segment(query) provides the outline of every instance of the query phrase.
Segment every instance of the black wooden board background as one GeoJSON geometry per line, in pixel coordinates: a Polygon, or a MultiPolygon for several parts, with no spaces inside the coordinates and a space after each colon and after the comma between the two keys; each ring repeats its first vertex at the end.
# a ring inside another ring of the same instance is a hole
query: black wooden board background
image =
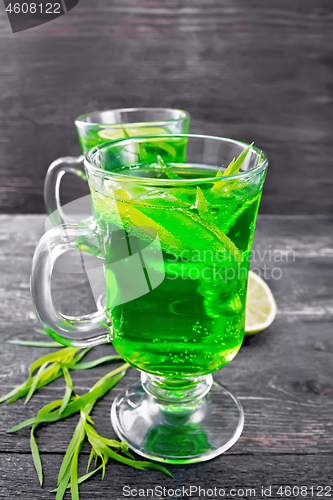
{"type": "MultiPolygon", "coordinates": [[[[15,34],[11,32],[4,6],[0,1],[0,212],[5,213],[44,213],[42,187],[48,164],[59,156],[80,153],[73,120],[80,114],[98,109],[143,106],[183,107],[192,114],[192,131],[225,136],[255,143],[266,151],[271,162],[261,206],[262,213],[311,214],[332,212],[332,162],[333,152],[332,133],[333,111],[333,0],[120,0],[81,0],[76,8],[66,15],[42,26],[15,34]]],[[[64,183],[64,201],[85,193],[85,185],[70,176],[64,183]]]]}
{"type": "MultiPolygon", "coordinates": [[[[266,277],[278,303],[278,316],[270,328],[250,339],[246,339],[239,353],[233,361],[215,374],[215,378],[225,384],[241,399],[245,412],[245,426],[241,438],[227,453],[207,463],[169,468],[175,476],[173,480],[156,471],[140,472],[110,461],[104,481],[98,476],[80,487],[81,499],[123,499],[123,486],[147,488],[156,485],[168,488],[196,485],[205,488],[255,488],[257,498],[261,499],[261,486],[273,488],[271,499],[288,498],[277,494],[278,486],[314,486],[315,496],[308,490],[307,498],[318,498],[319,486],[333,486],[333,431],[332,424],[333,402],[333,349],[332,330],[333,308],[333,251],[332,218],[313,216],[265,216],[259,216],[254,244],[255,258],[253,264],[261,273],[267,265],[266,277]],[[278,267],[283,274],[275,272],[278,267]]],[[[0,288],[0,366],[1,396],[28,376],[30,363],[50,350],[10,345],[5,341],[14,338],[39,340],[44,338],[35,333],[37,322],[32,308],[29,290],[29,278],[32,254],[39,237],[43,234],[45,216],[1,215],[0,220],[0,240],[3,250],[0,260],[1,283],[0,288]]],[[[41,489],[34,469],[29,447],[30,432],[28,428],[13,434],[6,434],[8,428],[36,414],[43,404],[63,396],[64,380],[60,380],[38,391],[26,407],[22,400],[9,405],[0,405],[0,498],[32,500],[55,498],[49,491],[55,486],[59,468],[77,421],[76,415],[62,422],[40,427],[36,434],[45,470],[45,487],[41,489]]],[[[62,286],[59,278],[54,281],[54,293],[62,312],[77,314],[83,306],[86,312],[93,307],[85,276],[62,276],[62,286]]],[[[114,438],[109,416],[112,400],[138,373],[132,369],[116,388],[96,405],[92,417],[100,434],[114,438]]],[[[73,372],[74,384],[79,394],[83,394],[110,368],[106,366],[85,372],[73,372]]],[[[92,359],[112,352],[112,346],[100,346],[87,355],[92,359]]],[[[85,443],[80,461],[80,470],[83,474],[90,449],[85,443]]],[[[195,500],[205,496],[193,494],[195,500]]],[[[235,498],[252,498],[245,494],[235,498]]]]}

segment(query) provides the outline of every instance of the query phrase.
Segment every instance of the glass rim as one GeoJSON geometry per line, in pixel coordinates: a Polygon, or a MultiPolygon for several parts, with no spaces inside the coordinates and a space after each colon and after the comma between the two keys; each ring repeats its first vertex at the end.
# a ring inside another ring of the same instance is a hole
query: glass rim
{"type": "Polygon", "coordinates": [[[144,177],[140,177],[128,175],[122,175],[117,172],[112,172],[104,170],[98,167],[93,163],[92,156],[98,151],[111,146],[116,146],[140,140],[156,138],[190,138],[217,140],[220,142],[226,142],[234,144],[238,146],[243,146],[244,149],[250,145],[243,142],[228,138],[198,134],[169,134],[157,135],[150,135],[125,138],[114,141],[110,141],[96,146],[87,152],[84,157],[84,164],[86,168],[111,180],[120,180],[130,182],[139,183],[147,185],[165,185],[169,186],[182,185],[193,185],[217,182],[223,182],[235,179],[240,179],[253,176],[266,169],[269,163],[267,156],[263,150],[252,146],[250,150],[259,155],[262,154],[262,159],[260,163],[250,170],[231,175],[215,177],[192,179],[164,179],[144,177]]]}
{"type": "Polygon", "coordinates": [[[136,108],[135,107],[131,108],[120,108],[108,109],[100,111],[96,110],[82,115],[75,119],[75,125],[84,124],[92,127],[115,128],[120,128],[126,125],[134,125],[142,127],[147,127],[152,125],[166,125],[170,123],[181,121],[185,120],[190,118],[190,114],[186,111],[181,109],[170,108],[152,107],[140,107],[136,108]],[[180,112],[181,116],[177,118],[173,118],[166,120],[155,120],[147,122],[137,122],[108,124],[97,122],[89,122],[85,121],[85,118],[92,115],[106,113],[115,111],[122,112],[154,111],[175,111],[180,112]]]}

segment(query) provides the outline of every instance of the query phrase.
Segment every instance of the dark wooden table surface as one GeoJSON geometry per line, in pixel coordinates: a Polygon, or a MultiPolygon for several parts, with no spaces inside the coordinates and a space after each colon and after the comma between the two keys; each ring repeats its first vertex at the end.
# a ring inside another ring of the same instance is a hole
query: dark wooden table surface
{"type": "MultiPolygon", "coordinates": [[[[332,174],[333,70],[332,57],[333,35],[333,0],[81,0],[70,13],[40,27],[12,34],[2,0],[0,4],[0,213],[44,213],[43,184],[46,171],[50,163],[60,156],[80,153],[74,121],[77,116],[95,110],[125,107],[158,106],[184,108],[192,115],[191,131],[227,137],[255,143],[267,152],[270,164],[261,207],[262,213],[307,214],[332,213],[332,174]]],[[[85,186],[69,176],[64,181],[64,198],[68,201],[79,192],[85,194],[85,186]]]]}
{"type": "MultiPolygon", "coordinates": [[[[318,498],[326,492],[318,487],[330,486],[333,496],[333,430],[332,425],[333,403],[333,344],[332,329],[333,307],[333,251],[332,218],[316,216],[263,216],[259,217],[254,245],[255,259],[252,265],[262,272],[266,265],[266,277],[278,303],[278,315],[270,328],[251,339],[247,339],[234,361],[215,374],[216,379],[224,383],[240,398],[245,410],[245,426],[241,438],[227,453],[209,462],[190,466],[170,466],[174,480],[156,471],[141,472],[110,461],[104,481],[98,476],[81,486],[81,499],[122,499],[124,484],[136,489],[158,486],[174,489],[180,487],[225,488],[225,498],[251,498],[251,494],[241,490],[255,488],[255,498],[262,498],[261,487],[272,487],[272,498],[288,498],[287,494],[278,495],[279,486],[308,486],[308,498],[318,498]]],[[[34,248],[43,231],[45,216],[1,215],[0,220],[1,259],[0,311],[1,331],[0,368],[1,395],[27,378],[30,363],[50,350],[12,345],[5,342],[14,338],[40,340],[40,336],[34,332],[37,325],[29,293],[29,276],[34,248]]],[[[22,401],[0,406],[0,498],[32,500],[54,498],[50,491],[56,484],[57,473],[77,420],[77,415],[61,422],[40,427],[36,435],[45,472],[45,486],[40,488],[34,468],[29,446],[30,429],[24,429],[14,434],[6,434],[8,428],[37,413],[41,406],[63,395],[63,379],[39,390],[26,407],[22,401]]],[[[92,304],[83,275],[77,282],[55,287],[56,298],[74,313],[92,304]]],[[[138,374],[132,370],[120,384],[98,403],[93,413],[93,418],[100,433],[111,438],[114,434],[109,419],[110,406],[114,396],[138,374]]],[[[73,372],[73,380],[78,392],[86,392],[109,368],[104,367],[84,372],[73,372]]],[[[97,347],[88,355],[92,358],[112,352],[112,346],[97,347]]],[[[80,462],[81,474],[88,460],[89,446],[85,443],[80,462]]],[[[205,496],[193,494],[192,498],[197,499],[205,496]]]]}

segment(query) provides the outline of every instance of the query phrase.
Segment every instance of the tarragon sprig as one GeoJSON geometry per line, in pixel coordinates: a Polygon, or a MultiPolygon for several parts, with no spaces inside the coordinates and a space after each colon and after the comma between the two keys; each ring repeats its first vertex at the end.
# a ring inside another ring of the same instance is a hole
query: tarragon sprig
{"type": "MultiPolygon", "coordinates": [[[[7,340],[7,343],[18,345],[36,347],[63,347],[63,345],[56,341],[50,341],[52,342],[44,341],[34,341],[28,340],[14,339],[10,339],[12,340],[7,340]]],[[[48,336],[48,334],[45,330],[39,329],[34,330],[39,334],[48,336]]]]}
{"type": "MultiPolygon", "coordinates": [[[[102,479],[104,478],[105,472],[105,468],[110,458],[140,470],[145,470],[148,468],[153,468],[159,470],[172,477],[172,476],[164,467],[154,463],[145,461],[136,461],[129,451],[125,442],[120,442],[103,437],[98,434],[94,427],[94,423],[90,416],[92,410],[96,401],[95,397],[90,400],[80,411],[80,417],[69,446],[63,460],[58,477],[58,487],[53,491],[57,493],[56,500],[62,500],[66,489],[71,488],[72,499],[78,500],[78,485],[92,476],[102,469],[102,479]],[[91,451],[86,474],[79,478],[77,472],[77,466],[79,454],[84,440],[87,437],[91,447],[91,451]],[[93,458],[95,458],[95,468],[89,472],[90,465],[93,458]],[[101,464],[97,466],[97,459],[101,459],[101,464]]],[[[104,385],[106,379],[111,377],[111,382],[114,386],[124,374],[129,365],[123,365],[105,376],[91,389],[90,393],[93,393],[97,386],[104,385]],[[122,370],[120,374],[115,376],[120,370],[122,370]]]]}
{"type": "MultiPolygon", "coordinates": [[[[30,443],[31,451],[35,467],[38,477],[41,487],[43,483],[43,472],[42,465],[37,444],[34,433],[36,428],[38,424],[34,424],[31,430],[30,443]]],[[[37,416],[41,417],[42,416],[46,415],[63,403],[62,400],[56,400],[46,405],[39,411],[37,416]]]]}
{"type": "MultiPolygon", "coordinates": [[[[203,191],[198,185],[197,190],[195,207],[198,211],[198,216],[189,211],[183,211],[191,218],[199,222],[212,233],[221,241],[238,263],[242,263],[242,257],[241,253],[227,235],[213,223],[213,218],[209,211],[209,207],[203,191]]],[[[237,159],[234,158],[223,173],[219,170],[217,173],[216,178],[238,174],[240,168],[243,164],[247,156],[253,145],[253,142],[239,155],[237,159]]],[[[215,182],[210,190],[212,193],[224,196],[228,194],[229,195],[234,186],[237,181],[225,183],[224,181],[221,182],[215,182]]]]}
{"type": "MultiPolygon", "coordinates": [[[[81,363],[82,358],[93,348],[89,348],[82,350],[75,348],[67,347],[43,357],[39,359],[31,365],[28,379],[22,384],[0,398],[0,403],[5,402],[9,404],[25,396],[26,396],[25,404],[29,401],[36,390],[47,385],[62,376],[65,377],[67,396],[68,400],[69,388],[71,384],[70,377],[68,370],[81,370],[90,369],[106,363],[121,361],[121,357],[117,355],[111,355],[102,357],[85,363],[81,363]],[[39,368],[38,372],[34,375],[32,374],[39,368]]],[[[6,342],[13,344],[38,347],[58,347],[62,345],[57,342],[23,341],[14,339],[6,342]]],[[[46,332],[42,330],[36,330],[40,334],[46,335],[46,332]]]]}
{"type": "MultiPolygon", "coordinates": [[[[74,399],[65,396],[62,400],[55,401],[43,407],[36,416],[25,421],[12,428],[8,432],[15,432],[32,424],[30,444],[34,463],[41,486],[43,482],[43,474],[42,465],[34,433],[38,424],[55,422],[80,412],[80,417],[72,438],[65,455],[58,476],[58,486],[56,490],[56,500],[61,500],[67,488],[71,488],[72,499],[79,500],[78,484],[90,477],[102,468],[104,477],[106,464],[110,458],[140,470],[145,470],[150,467],[161,471],[168,475],[172,476],[164,467],[150,462],[136,461],[129,452],[126,444],[100,436],[93,427],[94,423],[89,416],[98,399],[102,397],[114,387],[125,374],[130,365],[126,363],[102,377],[88,392],[82,396],[75,395],[74,399]],[[86,435],[92,447],[91,456],[100,457],[102,464],[78,479],[78,458],[86,435]],[[119,451],[126,455],[122,456],[119,451]]],[[[72,393],[73,387],[71,381],[66,380],[67,387],[72,393]]]]}
{"type": "Polygon", "coordinates": [[[26,403],[29,401],[35,391],[40,388],[47,385],[62,376],[63,372],[61,362],[75,364],[79,362],[82,358],[90,349],[86,349],[76,356],[75,355],[79,349],[75,348],[65,348],[54,353],[44,356],[32,364],[28,379],[22,384],[0,398],[0,403],[5,401],[9,404],[25,396],[26,396],[26,403]],[[33,372],[39,368],[38,372],[33,376],[33,372]]]}
{"type": "MultiPolygon", "coordinates": [[[[223,173],[219,170],[216,177],[220,177],[234,175],[238,174],[240,168],[243,164],[249,153],[254,143],[251,143],[239,156],[235,161],[235,157],[223,173]]],[[[234,187],[237,183],[237,180],[233,181],[228,181],[228,183],[222,182],[217,182],[212,186],[211,191],[221,196],[230,195],[234,187]]],[[[251,204],[256,202],[258,198],[255,198],[242,204],[242,205],[237,211],[232,214],[226,223],[225,226],[227,232],[233,225],[238,218],[251,204]]],[[[258,159],[257,166],[260,166],[263,156],[263,152],[261,151],[258,159]]]]}
{"type": "MultiPolygon", "coordinates": [[[[251,143],[248,147],[244,149],[237,159],[234,158],[223,173],[222,173],[220,169],[217,173],[216,178],[227,176],[238,175],[240,168],[243,164],[254,143],[251,143]]],[[[233,187],[237,181],[231,182],[226,186],[226,184],[223,180],[223,182],[215,182],[211,189],[212,192],[217,192],[223,189],[225,194],[230,194],[233,187]]]]}
{"type": "MultiPolygon", "coordinates": [[[[67,488],[71,488],[72,499],[79,500],[79,494],[78,485],[83,482],[102,469],[104,478],[106,464],[110,458],[140,470],[151,468],[159,470],[172,477],[170,473],[163,467],[154,463],[143,461],[136,461],[130,452],[125,442],[120,442],[100,436],[95,429],[90,414],[98,399],[102,397],[118,383],[125,374],[129,366],[127,362],[104,376],[83,396],[73,395],[75,389],[70,374],[71,370],[91,369],[105,363],[120,361],[120,356],[116,355],[104,356],[98,359],[81,363],[82,359],[91,348],[80,351],[76,348],[64,348],[59,351],[40,358],[31,365],[27,381],[0,399],[0,401],[10,403],[27,395],[26,402],[33,396],[35,390],[64,375],[66,387],[64,397],[45,405],[36,416],[23,422],[12,428],[7,432],[14,432],[31,425],[30,446],[34,464],[40,484],[43,485],[43,468],[35,436],[35,430],[40,423],[49,423],[58,421],[79,412],[80,416],[79,421],[65,455],[58,477],[58,486],[55,491],[57,500],[62,500],[67,488]],[[92,447],[87,472],[84,476],[78,478],[78,459],[83,443],[87,437],[92,447]],[[95,468],[89,472],[92,458],[95,458],[95,468]],[[101,464],[97,466],[97,460],[101,460],[101,464]]],[[[31,345],[28,340],[25,345],[31,345]]]]}
{"type": "MultiPolygon", "coordinates": [[[[61,411],[58,409],[47,415],[33,417],[26,420],[8,430],[9,433],[15,432],[25,427],[36,424],[54,422],[66,418],[79,411],[87,404],[93,400],[96,400],[105,395],[114,385],[114,380],[109,379],[110,373],[109,375],[104,377],[87,393],[80,397],[77,396],[70,400],[66,408],[61,411]]],[[[129,365],[121,365],[123,366],[114,371],[116,372],[123,371],[127,369],[129,365]]]]}
{"type": "Polygon", "coordinates": [[[9,404],[27,395],[26,404],[30,399],[36,390],[45,386],[64,375],[64,369],[75,370],[90,369],[109,362],[121,361],[121,357],[116,355],[107,356],[85,363],[80,363],[81,359],[92,349],[90,347],[75,355],[79,349],[75,348],[65,348],[61,350],[41,358],[34,363],[30,370],[30,375],[26,382],[22,384],[0,398],[0,403],[5,402],[9,404]],[[41,366],[36,375],[32,375],[33,370],[41,366]],[[52,359],[54,362],[50,363],[52,359]]]}

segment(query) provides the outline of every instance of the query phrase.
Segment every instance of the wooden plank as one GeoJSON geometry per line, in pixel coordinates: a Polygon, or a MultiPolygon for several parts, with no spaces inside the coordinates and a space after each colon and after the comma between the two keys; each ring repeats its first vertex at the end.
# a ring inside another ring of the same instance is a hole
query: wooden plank
{"type": "MultiPolygon", "coordinates": [[[[4,6],[0,5],[0,36],[1,40],[0,67],[0,209],[2,213],[44,213],[42,191],[45,174],[50,163],[59,156],[79,154],[79,147],[73,120],[82,113],[98,109],[140,106],[164,106],[185,108],[192,114],[192,131],[230,137],[255,143],[266,151],[271,162],[262,202],[262,211],[268,213],[332,213],[332,199],[331,160],[333,153],[331,137],[332,109],[332,58],[330,49],[333,35],[332,4],[330,0],[300,0],[292,2],[273,0],[213,0],[153,1],[125,0],[120,3],[113,0],[80,0],[80,4],[67,15],[37,28],[16,34],[11,34],[4,6]]],[[[83,182],[69,176],[64,181],[64,200],[68,201],[87,192],[83,182]]]]}
{"type": "MultiPolygon", "coordinates": [[[[171,498],[175,495],[170,490],[177,490],[178,498],[183,499],[189,498],[196,500],[207,498],[265,498],[261,489],[272,488],[270,498],[279,500],[290,497],[283,492],[286,486],[296,487],[307,486],[307,496],[289,496],[293,498],[319,498],[318,494],[332,493],[332,456],[295,455],[269,456],[260,454],[255,456],[235,456],[225,455],[209,462],[188,466],[170,466],[174,479],[168,477],[157,471],[137,471],[116,463],[109,464],[103,482],[100,475],[80,486],[80,500],[88,500],[99,497],[104,499],[123,500],[127,491],[133,491],[132,495],[126,496],[132,500],[140,495],[139,490],[144,490],[145,498],[171,498]],[[155,488],[162,488],[162,495],[147,491],[155,488]],[[282,494],[278,495],[279,487],[283,487],[282,494]],[[214,496],[214,487],[218,493],[214,496]],[[328,487],[325,491],[321,486],[328,487]]],[[[56,497],[49,491],[56,486],[56,477],[63,458],[59,455],[42,454],[45,478],[45,486],[41,489],[30,456],[13,453],[0,455],[1,476],[0,481],[0,497],[9,500],[15,500],[23,497],[27,500],[50,500],[56,497]]],[[[86,456],[83,464],[81,460],[79,467],[80,474],[84,473],[88,458],[86,456]]],[[[69,492],[64,499],[70,499],[69,492]]]]}
{"type": "MultiPolygon", "coordinates": [[[[331,329],[333,309],[332,304],[332,219],[323,217],[295,217],[259,216],[254,247],[255,266],[263,272],[265,267],[282,269],[282,279],[275,279],[268,274],[268,282],[275,295],[279,309],[277,319],[270,328],[251,339],[246,339],[240,352],[234,361],[215,374],[216,378],[227,385],[240,399],[245,409],[245,427],[242,437],[229,453],[238,455],[294,453],[331,454],[333,447],[331,419],[333,404],[332,373],[333,347],[331,329]],[[275,261],[278,256],[283,257],[283,262],[275,261]]],[[[2,255],[0,259],[1,285],[0,289],[1,305],[0,327],[1,339],[0,363],[1,395],[27,378],[31,362],[51,350],[9,345],[6,340],[13,338],[45,340],[33,331],[38,325],[32,309],[28,283],[34,247],[43,231],[44,216],[0,216],[0,238],[2,242],[2,255]]],[[[10,435],[5,432],[9,427],[37,413],[41,406],[63,395],[63,381],[58,381],[50,386],[40,390],[27,406],[20,401],[8,406],[0,405],[0,452],[29,452],[29,429],[10,435]]],[[[78,417],[73,417],[67,421],[40,428],[37,435],[38,443],[43,452],[65,452],[78,417]]],[[[86,292],[87,284],[84,277],[68,275],[65,285],[61,289],[59,281],[55,284],[60,304],[66,304],[65,313],[73,312],[72,306],[82,308],[93,306],[92,297],[86,292]]],[[[110,406],[114,396],[138,375],[133,369],[120,384],[96,406],[93,417],[99,431],[106,436],[114,436],[109,417],[110,406]]],[[[111,368],[104,367],[86,372],[73,372],[73,379],[79,393],[84,393],[111,368]]],[[[111,346],[100,346],[88,355],[88,360],[113,352],[111,346]]]]}

